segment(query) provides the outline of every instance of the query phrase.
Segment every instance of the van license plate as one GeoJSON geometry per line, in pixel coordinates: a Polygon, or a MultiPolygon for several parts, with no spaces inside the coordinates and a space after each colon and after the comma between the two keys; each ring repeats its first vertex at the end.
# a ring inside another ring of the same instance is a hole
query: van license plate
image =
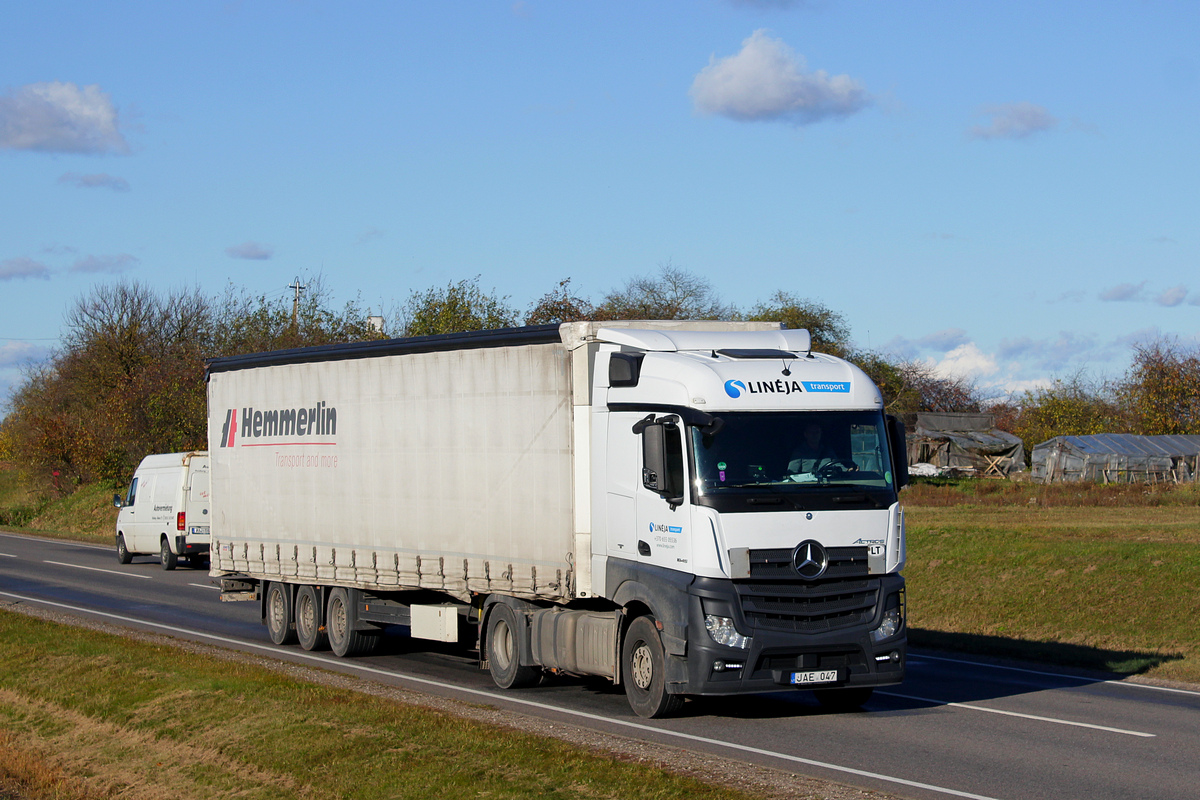
{"type": "Polygon", "coordinates": [[[818,670],[792,673],[791,679],[791,683],[797,685],[822,684],[838,682],[838,670],[818,670]]]}

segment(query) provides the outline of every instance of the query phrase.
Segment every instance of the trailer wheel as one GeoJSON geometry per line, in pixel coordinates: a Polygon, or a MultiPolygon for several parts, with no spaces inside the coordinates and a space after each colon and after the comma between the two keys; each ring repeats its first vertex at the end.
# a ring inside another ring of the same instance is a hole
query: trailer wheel
{"type": "Polygon", "coordinates": [[[125,565],[130,564],[132,560],[132,555],[127,548],[123,534],[117,534],[116,541],[116,555],[119,563],[125,565]]]}
{"type": "Polygon", "coordinates": [[[169,540],[164,536],[161,541],[160,558],[162,569],[167,570],[174,570],[178,562],[178,556],[171,550],[169,540]]]}
{"type": "Polygon", "coordinates": [[[375,650],[381,640],[379,635],[356,630],[357,620],[357,610],[351,602],[347,590],[341,587],[335,587],[330,592],[327,604],[326,629],[331,649],[338,657],[348,657],[369,654],[375,650]]]}
{"type": "Polygon", "coordinates": [[[274,582],[268,586],[266,597],[266,623],[271,641],[278,645],[290,645],[297,641],[294,617],[290,593],[287,585],[282,583],[274,582]]]}
{"type": "Polygon", "coordinates": [[[814,690],[814,694],[822,707],[831,711],[851,711],[859,708],[870,699],[874,691],[874,687],[857,687],[849,688],[814,690]]]}
{"type": "Polygon", "coordinates": [[[486,649],[490,674],[498,687],[506,689],[524,688],[536,685],[541,680],[541,670],[537,667],[520,665],[520,647],[518,638],[522,629],[518,621],[516,612],[505,604],[495,604],[488,617],[486,633],[486,649]]]}
{"type": "Polygon", "coordinates": [[[302,648],[309,651],[323,649],[328,645],[327,635],[321,626],[321,608],[316,587],[308,585],[301,585],[297,591],[295,602],[295,621],[297,637],[302,648]]]}
{"type": "Polygon", "coordinates": [[[637,715],[644,718],[660,718],[672,715],[682,707],[684,700],[683,696],[669,694],[666,689],[666,658],[664,649],[653,617],[643,616],[635,619],[629,626],[622,648],[622,678],[629,704],[637,715]]]}

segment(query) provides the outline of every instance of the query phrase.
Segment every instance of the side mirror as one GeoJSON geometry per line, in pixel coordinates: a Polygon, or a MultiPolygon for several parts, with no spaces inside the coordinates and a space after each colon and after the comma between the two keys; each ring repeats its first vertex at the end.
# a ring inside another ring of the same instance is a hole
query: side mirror
{"type": "Polygon", "coordinates": [[[642,479],[644,487],[661,494],[665,489],[666,476],[666,457],[664,428],[662,424],[652,423],[644,426],[641,433],[643,461],[642,479]]]}
{"type": "Polygon", "coordinates": [[[905,425],[897,418],[888,414],[886,418],[892,471],[897,491],[909,484],[908,459],[905,425]]]}
{"type": "Polygon", "coordinates": [[[113,506],[119,509],[123,507],[123,503],[122,498],[120,494],[113,494],[113,506]]]}
{"type": "Polygon", "coordinates": [[[643,461],[642,478],[644,487],[659,494],[672,506],[679,506],[684,502],[683,491],[683,468],[682,447],[677,426],[672,418],[663,418],[653,422],[642,420],[637,424],[641,428],[643,461]]]}

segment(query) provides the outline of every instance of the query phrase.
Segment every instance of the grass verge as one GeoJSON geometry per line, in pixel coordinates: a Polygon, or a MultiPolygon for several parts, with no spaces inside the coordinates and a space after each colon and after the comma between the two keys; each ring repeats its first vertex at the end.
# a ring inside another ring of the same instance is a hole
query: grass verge
{"type": "Polygon", "coordinates": [[[1200,645],[1194,632],[1200,610],[1200,507],[1183,505],[1046,507],[1040,505],[924,506],[907,504],[908,562],[905,569],[913,644],[984,653],[1196,683],[1200,683],[1200,645]]]}
{"type": "Polygon", "coordinates": [[[5,782],[29,796],[85,800],[96,797],[183,798],[422,798],[435,797],[736,799],[750,797],[733,790],[715,787],[644,764],[628,763],[565,743],[342,689],[293,679],[253,664],[218,661],[172,647],[129,640],[100,632],[64,626],[0,610],[0,641],[21,644],[0,649],[0,793],[5,782]]]}

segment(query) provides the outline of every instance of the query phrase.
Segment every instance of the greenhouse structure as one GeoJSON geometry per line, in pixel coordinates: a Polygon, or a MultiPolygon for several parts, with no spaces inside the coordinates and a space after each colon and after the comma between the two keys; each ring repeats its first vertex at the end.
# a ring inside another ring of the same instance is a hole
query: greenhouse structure
{"type": "MultiPolygon", "coordinates": [[[[922,412],[917,414],[915,429],[910,429],[907,438],[909,465],[931,466],[936,474],[955,473],[971,474],[982,477],[1006,477],[1012,472],[1025,470],[1025,455],[1022,440],[1014,435],[996,428],[993,415],[985,413],[942,413],[922,412]]],[[[927,474],[918,469],[914,474],[927,474]]]]}
{"type": "Polygon", "coordinates": [[[1171,435],[1145,436],[1130,434],[1097,434],[1080,436],[1059,436],[1034,446],[1032,453],[1032,478],[1040,483],[1090,481],[1101,483],[1138,483],[1187,482],[1196,480],[1200,455],[1200,435],[1171,435]]]}

